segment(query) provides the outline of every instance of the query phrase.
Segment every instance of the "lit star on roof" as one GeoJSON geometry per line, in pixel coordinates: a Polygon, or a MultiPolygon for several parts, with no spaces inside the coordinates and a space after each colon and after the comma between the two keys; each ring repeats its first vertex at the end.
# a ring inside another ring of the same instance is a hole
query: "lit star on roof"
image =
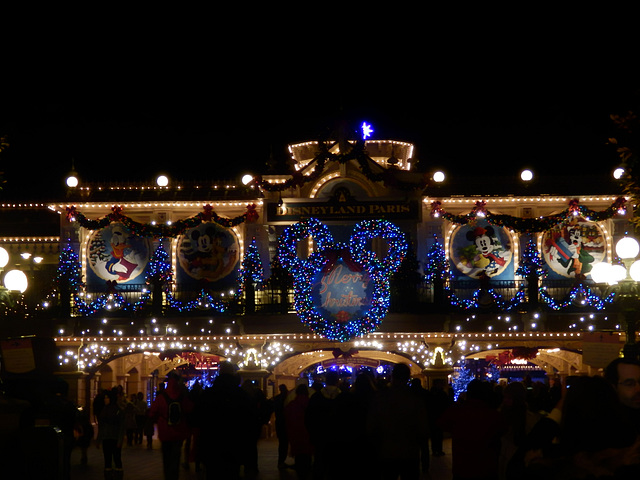
{"type": "Polygon", "coordinates": [[[373,132],[373,127],[365,122],[364,121],[361,128],[362,130],[363,139],[365,140],[369,137],[370,137],[373,132]]]}

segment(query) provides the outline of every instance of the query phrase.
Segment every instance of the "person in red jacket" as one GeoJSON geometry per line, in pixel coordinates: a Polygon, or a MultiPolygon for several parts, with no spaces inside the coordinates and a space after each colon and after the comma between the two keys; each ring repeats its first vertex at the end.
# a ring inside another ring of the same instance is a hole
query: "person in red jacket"
{"type": "Polygon", "coordinates": [[[448,407],[436,422],[444,431],[451,433],[452,447],[452,472],[454,480],[493,480],[498,478],[500,442],[500,438],[506,430],[503,420],[498,411],[491,403],[492,388],[491,384],[475,378],[468,384],[465,398],[448,407]]]}
{"type": "Polygon", "coordinates": [[[163,471],[165,480],[178,480],[182,447],[190,432],[189,425],[189,416],[194,409],[193,401],[189,398],[186,386],[182,383],[181,378],[176,372],[170,372],[167,378],[167,386],[159,392],[150,409],[150,416],[157,425],[158,437],[161,443],[161,448],[163,464],[163,471]]]}

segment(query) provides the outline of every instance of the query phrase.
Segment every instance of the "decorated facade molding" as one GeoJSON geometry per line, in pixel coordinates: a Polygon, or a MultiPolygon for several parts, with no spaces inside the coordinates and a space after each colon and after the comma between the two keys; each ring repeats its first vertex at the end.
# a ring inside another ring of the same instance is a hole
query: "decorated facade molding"
{"type": "Polygon", "coordinates": [[[625,215],[627,198],[618,197],[609,207],[601,211],[595,211],[579,203],[578,198],[570,201],[568,207],[558,214],[533,218],[525,218],[509,215],[492,213],[488,208],[486,201],[477,201],[471,211],[466,214],[455,214],[448,212],[442,207],[442,201],[435,201],[431,203],[431,215],[436,218],[442,218],[452,223],[460,225],[472,224],[480,218],[484,219],[493,225],[505,227],[520,233],[537,233],[547,231],[560,225],[568,223],[573,219],[578,216],[594,222],[599,222],[610,219],[617,215],[625,215]]]}
{"type": "Polygon", "coordinates": [[[123,209],[120,205],[111,207],[112,212],[100,218],[92,220],[77,210],[75,206],[67,207],[67,219],[71,222],[76,222],[81,226],[89,230],[96,230],[107,227],[113,222],[120,222],[134,234],[144,237],[156,237],[173,238],[183,234],[188,230],[206,222],[213,222],[226,228],[230,228],[246,222],[251,223],[256,222],[259,216],[256,204],[248,204],[246,213],[233,218],[221,217],[214,211],[212,206],[208,204],[203,206],[203,211],[184,219],[178,220],[170,224],[146,224],[138,222],[123,214],[123,209]]]}
{"type": "Polygon", "coordinates": [[[404,181],[397,175],[401,170],[394,168],[384,168],[372,159],[367,153],[364,140],[348,144],[352,147],[345,152],[334,153],[330,151],[329,145],[323,142],[318,142],[319,150],[314,157],[303,169],[291,173],[291,178],[278,182],[271,182],[259,176],[254,177],[254,183],[262,189],[271,192],[282,192],[288,189],[303,186],[308,183],[317,181],[323,174],[326,165],[331,162],[335,162],[339,164],[345,164],[351,161],[355,161],[364,176],[371,182],[382,182],[386,185],[391,186],[410,188],[423,188],[427,185],[423,177],[420,182],[404,181]],[[375,164],[375,171],[371,166],[375,164]],[[303,172],[308,169],[308,173],[303,172]]]}

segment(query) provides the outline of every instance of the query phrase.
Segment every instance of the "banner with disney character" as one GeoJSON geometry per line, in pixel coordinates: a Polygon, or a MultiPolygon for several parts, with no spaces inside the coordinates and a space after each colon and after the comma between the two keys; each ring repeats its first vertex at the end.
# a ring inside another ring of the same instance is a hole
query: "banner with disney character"
{"type": "Polygon", "coordinates": [[[458,226],[451,236],[449,252],[451,266],[464,275],[474,279],[479,279],[485,277],[502,277],[506,279],[513,279],[513,267],[512,260],[513,254],[511,236],[506,228],[494,226],[484,220],[479,220],[473,224],[458,226]]]}
{"type": "Polygon", "coordinates": [[[572,221],[545,232],[542,241],[542,257],[550,269],[549,278],[583,278],[589,275],[594,265],[605,260],[606,253],[606,242],[604,233],[598,224],[580,217],[576,217],[572,221]]]}
{"type": "Polygon", "coordinates": [[[88,265],[86,282],[88,287],[99,289],[108,281],[119,283],[144,283],[144,277],[139,278],[148,264],[151,252],[151,244],[150,239],[135,235],[121,223],[113,222],[106,227],[97,230],[91,235],[87,244],[86,256],[88,265]]]}
{"type": "Polygon", "coordinates": [[[239,246],[237,238],[232,230],[221,226],[213,222],[206,222],[188,230],[178,238],[177,251],[178,264],[176,275],[178,284],[186,284],[205,281],[213,283],[220,282],[219,287],[223,288],[225,283],[235,281],[232,274],[237,272],[239,257],[239,246]]]}

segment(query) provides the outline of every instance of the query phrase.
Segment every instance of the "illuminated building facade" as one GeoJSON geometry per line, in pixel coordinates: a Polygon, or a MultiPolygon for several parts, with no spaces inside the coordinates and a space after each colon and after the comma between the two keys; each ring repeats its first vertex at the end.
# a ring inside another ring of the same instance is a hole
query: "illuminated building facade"
{"type": "Polygon", "coordinates": [[[628,218],[620,186],[600,180],[594,186],[565,184],[524,185],[513,179],[473,179],[471,183],[436,182],[434,172],[417,172],[411,144],[402,141],[311,142],[290,146],[292,172],[251,177],[242,182],[170,182],[166,185],[81,185],[69,189],[65,198],[38,204],[3,204],[2,213],[17,234],[1,236],[0,243],[39,287],[24,294],[23,303],[6,310],[5,338],[34,334],[55,336],[62,371],[72,379],[82,404],[100,389],[122,384],[128,392],[151,391],[170,369],[190,365],[191,370],[213,372],[220,361],[234,361],[244,379],[256,379],[271,394],[280,382],[292,385],[302,375],[339,365],[354,371],[362,367],[384,370],[386,363],[409,362],[414,374],[429,378],[451,376],[457,361],[473,357],[504,364],[523,358],[551,374],[565,375],[600,368],[604,358],[592,352],[613,352],[624,343],[624,330],[602,285],[593,282],[589,273],[597,263],[613,259],[612,244],[625,233],[628,218]],[[39,215],[21,235],[17,229],[26,213],[39,215]],[[44,257],[40,264],[27,263],[35,255],[44,257]]]}

